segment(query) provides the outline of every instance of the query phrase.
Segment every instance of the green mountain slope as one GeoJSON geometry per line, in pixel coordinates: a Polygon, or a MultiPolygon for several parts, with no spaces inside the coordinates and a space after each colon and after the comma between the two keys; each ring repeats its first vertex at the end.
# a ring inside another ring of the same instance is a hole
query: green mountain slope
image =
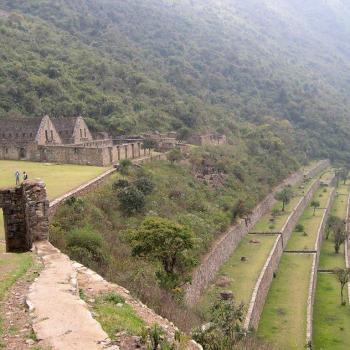
{"type": "Polygon", "coordinates": [[[95,127],[101,124],[108,125],[112,131],[125,133],[151,128],[238,130],[242,130],[246,121],[264,125],[267,116],[288,121],[296,127],[295,140],[299,145],[299,151],[313,157],[347,158],[350,145],[349,111],[349,65],[350,5],[343,1],[259,0],[127,0],[83,0],[69,1],[29,0],[0,0],[0,8],[10,13],[15,12],[22,13],[26,19],[15,18],[8,26],[8,19],[3,20],[0,35],[3,59],[6,63],[0,72],[0,112],[5,113],[16,110],[29,114],[50,113],[56,115],[82,113],[96,119],[95,127]]]}

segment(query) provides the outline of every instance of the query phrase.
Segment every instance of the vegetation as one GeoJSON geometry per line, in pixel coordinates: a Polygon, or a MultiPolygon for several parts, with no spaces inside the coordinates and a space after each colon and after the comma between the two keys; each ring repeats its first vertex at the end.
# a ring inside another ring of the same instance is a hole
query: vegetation
{"type": "Polygon", "coordinates": [[[144,257],[161,262],[163,270],[158,271],[157,275],[160,280],[162,285],[167,288],[173,288],[179,285],[179,279],[194,262],[190,254],[194,244],[192,232],[186,227],[175,223],[167,219],[156,217],[147,217],[135,231],[131,233],[132,246],[132,255],[137,256],[144,257]]]}
{"type": "Polygon", "coordinates": [[[289,187],[285,187],[283,190],[277,193],[276,192],[275,199],[282,202],[282,211],[286,210],[285,209],[285,205],[287,205],[290,201],[292,199],[293,193],[291,188],[289,187]]]}
{"type": "Polygon", "coordinates": [[[320,207],[320,202],[317,200],[313,200],[310,205],[313,209],[313,216],[315,216],[316,209],[320,207]]]}
{"type": "Polygon", "coordinates": [[[349,282],[350,274],[350,269],[348,268],[342,269],[338,268],[335,270],[335,274],[340,285],[340,291],[341,301],[341,305],[345,305],[346,303],[344,299],[344,288],[347,284],[349,282]]]}

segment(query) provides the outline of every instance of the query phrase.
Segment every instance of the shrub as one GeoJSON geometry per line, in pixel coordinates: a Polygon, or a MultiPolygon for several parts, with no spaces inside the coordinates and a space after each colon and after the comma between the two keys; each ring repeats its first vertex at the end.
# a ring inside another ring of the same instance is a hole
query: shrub
{"type": "Polygon", "coordinates": [[[113,181],[112,188],[115,190],[117,190],[125,188],[129,186],[129,184],[128,180],[124,179],[119,179],[114,182],[113,181]]]}
{"type": "Polygon", "coordinates": [[[174,164],[175,162],[179,161],[183,158],[182,155],[181,150],[177,148],[174,149],[173,149],[167,154],[167,158],[170,162],[174,164]]]}
{"type": "Polygon", "coordinates": [[[145,199],[144,194],[135,187],[134,186],[130,186],[128,187],[123,189],[118,193],[118,197],[120,205],[121,210],[125,213],[130,215],[130,214],[142,211],[145,205],[145,199]]]}
{"type": "Polygon", "coordinates": [[[116,293],[115,292],[111,292],[104,295],[103,298],[104,301],[116,304],[123,304],[125,303],[125,299],[116,293]]]}
{"type": "Polygon", "coordinates": [[[297,224],[295,227],[295,231],[298,232],[304,232],[304,226],[301,224],[297,224]]]}
{"type": "Polygon", "coordinates": [[[75,229],[68,234],[67,239],[67,247],[71,257],[75,260],[79,261],[85,265],[89,266],[92,264],[104,265],[108,263],[108,259],[107,255],[103,250],[103,241],[101,236],[90,228],[89,226],[85,226],[84,228],[80,229],[75,229]]]}
{"type": "Polygon", "coordinates": [[[153,192],[155,185],[154,187],[154,183],[148,178],[146,177],[142,177],[138,179],[137,179],[134,184],[136,188],[140,191],[145,195],[151,194],[153,192]]]}

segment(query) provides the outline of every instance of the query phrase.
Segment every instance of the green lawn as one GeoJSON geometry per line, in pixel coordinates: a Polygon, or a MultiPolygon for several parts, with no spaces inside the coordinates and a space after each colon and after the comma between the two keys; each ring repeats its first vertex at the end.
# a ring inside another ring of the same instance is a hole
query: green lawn
{"type": "MultiPolygon", "coordinates": [[[[21,172],[26,171],[29,176],[29,179],[41,179],[45,182],[49,199],[54,199],[90,180],[107,170],[103,167],[71,165],[60,165],[45,163],[39,163],[23,161],[14,161],[0,160],[0,188],[15,186],[15,173],[17,169],[21,172]]],[[[0,239],[4,239],[3,217],[0,212],[0,239]]]]}
{"type": "Polygon", "coordinates": [[[218,273],[217,277],[211,285],[206,289],[197,305],[198,309],[205,314],[211,304],[222,290],[232,290],[236,301],[243,302],[246,306],[250,300],[255,284],[275,241],[277,235],[246,235],[241,241],[239,245],[228,261],[224,264],[218,273]],[[241,257],[246,257],[247,261],[241,261],[241,257]]]}
{"type": "Polygon", "coordinates": [[[254,232],[279,232],[282,228],[286,220],[296,205],[302,197],[307,191],[315,181],[310,179],[306,182],[300,185],[300,184],[293,187],[293,191],[294,195],[291,201],[285,206],[285,212],[280,211],[280,214],[274,218],[271,215],[274,210],[281,210],[282,206],[282,202],[278,201],[273,207],[271,211],[263,216],[256,224],[251,231],[254,232]]]}
{"type": "Polygon", "coordinates": [[[279,348],[285,350],[300,350],[304,348],[306,335],[306,322],[307,300],[312,262],[313,256],[308,254],[294,254],[284,253],[281,260],[277,276],[272,283],[264,309],[261,318],[258,330],[258,336],[264,338],[274,344],[279,348]]]}
{"type": "MultiPolygon", "coordinates": [[[[313,340],[315,349],[320,350],[344,350],[349,348],[350,338],[350,309],[349,305],[343,306],[340,305],[340,290],[338,282],[335,275],[331,274],[318,273],[318,278],[315,299],[313,325],[314,329],[313,340]]],[[[331,269],[336,267],[345,268],[344,245],[342,245],[339,254],[334,254],[334,244],[331,236],[328,240],[323,239],[320,258],[320,268],[324,268],[331,269]]],[[[347,185],[341,184],[337,189],[337,193],[331,213],[342,219],[346,219],[348,193],[349,189],[347,185]]],[[[347,286],[344,290],[346,301],[347,299],[347,286]]]]}
{"type": "MultiPolygon", "coordinates": [[[[32,266],[33,262],[33,258],[31,253],[17,254],[4,253],[5,245],[0,243],[0,305],[2,304],[1,303],[10,287],[21,277],[25,274],[28,269],[32,266]]],[[[4,344],[1,343],[2,332],[1,319],[2,310],[0,306],[0,347],[1,349],[4,344]]]]}
{"type": "Polygon", "coordinates": [[[317,236],[318,229],[320,225],[324,211],[326,205],[332,188],[318,188],[312,200],[316,200],[320,202],[320,209],[316,209],[315,215],[313,214],[314,210],[310,205],[306,208],[301,217],[298,223],[304,226],[304,232],[293,232],[289,241],[287,245],[286,250],[310,250],[314,249],[317,236]],[[328,192],[322,192],[326,189],[328,192]]]}
{"type": "MultiPolygon", "coordinates": [[[[316,350],[345,350],[350,348],[350,305],[342,306],[340,304],[340,288],[335,276],[331,274],[318,273],[318,278],[314,308],[313,336],[314,348],[316,350]]],[[[347,299],[347,287],[344,290],[347,299]]]]}

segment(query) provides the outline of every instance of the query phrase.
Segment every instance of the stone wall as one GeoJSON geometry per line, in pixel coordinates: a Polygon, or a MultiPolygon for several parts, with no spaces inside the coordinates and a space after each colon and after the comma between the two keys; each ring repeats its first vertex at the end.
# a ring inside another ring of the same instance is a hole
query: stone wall
{"type": "Polygon", "coordinates": [[[324,230],[326,226],[327,220],[333,204],[336,192],[335,188],[333,188],[329,199],[326,206],[321,222],[319,226],[316,240],[315,245],[315,250],[316,252],[313,257],[313,261],[311,273],[310,278],[309,290],[307,304],[307,323],[306,340],[306,344],[312,344],[313,324],[313,310],[317,280],[317,272],[319,263],[319,259],[324,230]]]}
{"type": "Polygon", "coordinates": [[[320,184],[320,182],[317,178],[292,211],[281,230],[281,234],[277,237],[274,245],[255,285],[249,305],[244,325],[246,329],[257,329],[260,318],[273,277],[274,272],[276,272],[285,246],[286,246],[294,227],[316,191],[320,184]]]}
{"type": "Polygon", "coordinates": [[[49,203],[47,199],[45,186],[43,182],[25,181],[21,185],[14,188],[4,189],[0,191],[0,206],[3,210],[5,231],[6,249],[9,252],[21,252],[30,250],[32,246],[32,242],[39,240],[46,240],[48,237],[48,209],[49,203]]]}
{"type": "Polygon", "coordinates": [[[292,174],[278,186],[274,190],[273,192],[266,196],[264,200],[255,207],[251,215],[247,224],[243,221],[233,226],[219,239],[215,242],[210,250],[202,260],[200,265],[194,270],[191,283],[186,286],[185,293],[185,302],[189,305],[195,304],[198,300],[202,292],[214,278],[219,269],[228,259],[244,236],[250,231],[260,218],[270,210],[276,202],[273,195],[287,185],[293,185],[299,182],[304,178],[309,178],[325,169],[329,164],[329,160],[324,160],[319,162],[305,174],[300,171],[292,174]]]}
{"type": "MultiPolygon", "coordinates": [[[[346,223],[346,227],[347,237],[345,243],[345,260],[346,268],[349,268],[350,266],[350,232],[349,228],[350,212],[350,194],[349,194],[347,202],[347,206],[346,223]]],[[[348,293],[348,297],[349,303],[350,305],[350,280],[347,285],[348,293]]]]}

